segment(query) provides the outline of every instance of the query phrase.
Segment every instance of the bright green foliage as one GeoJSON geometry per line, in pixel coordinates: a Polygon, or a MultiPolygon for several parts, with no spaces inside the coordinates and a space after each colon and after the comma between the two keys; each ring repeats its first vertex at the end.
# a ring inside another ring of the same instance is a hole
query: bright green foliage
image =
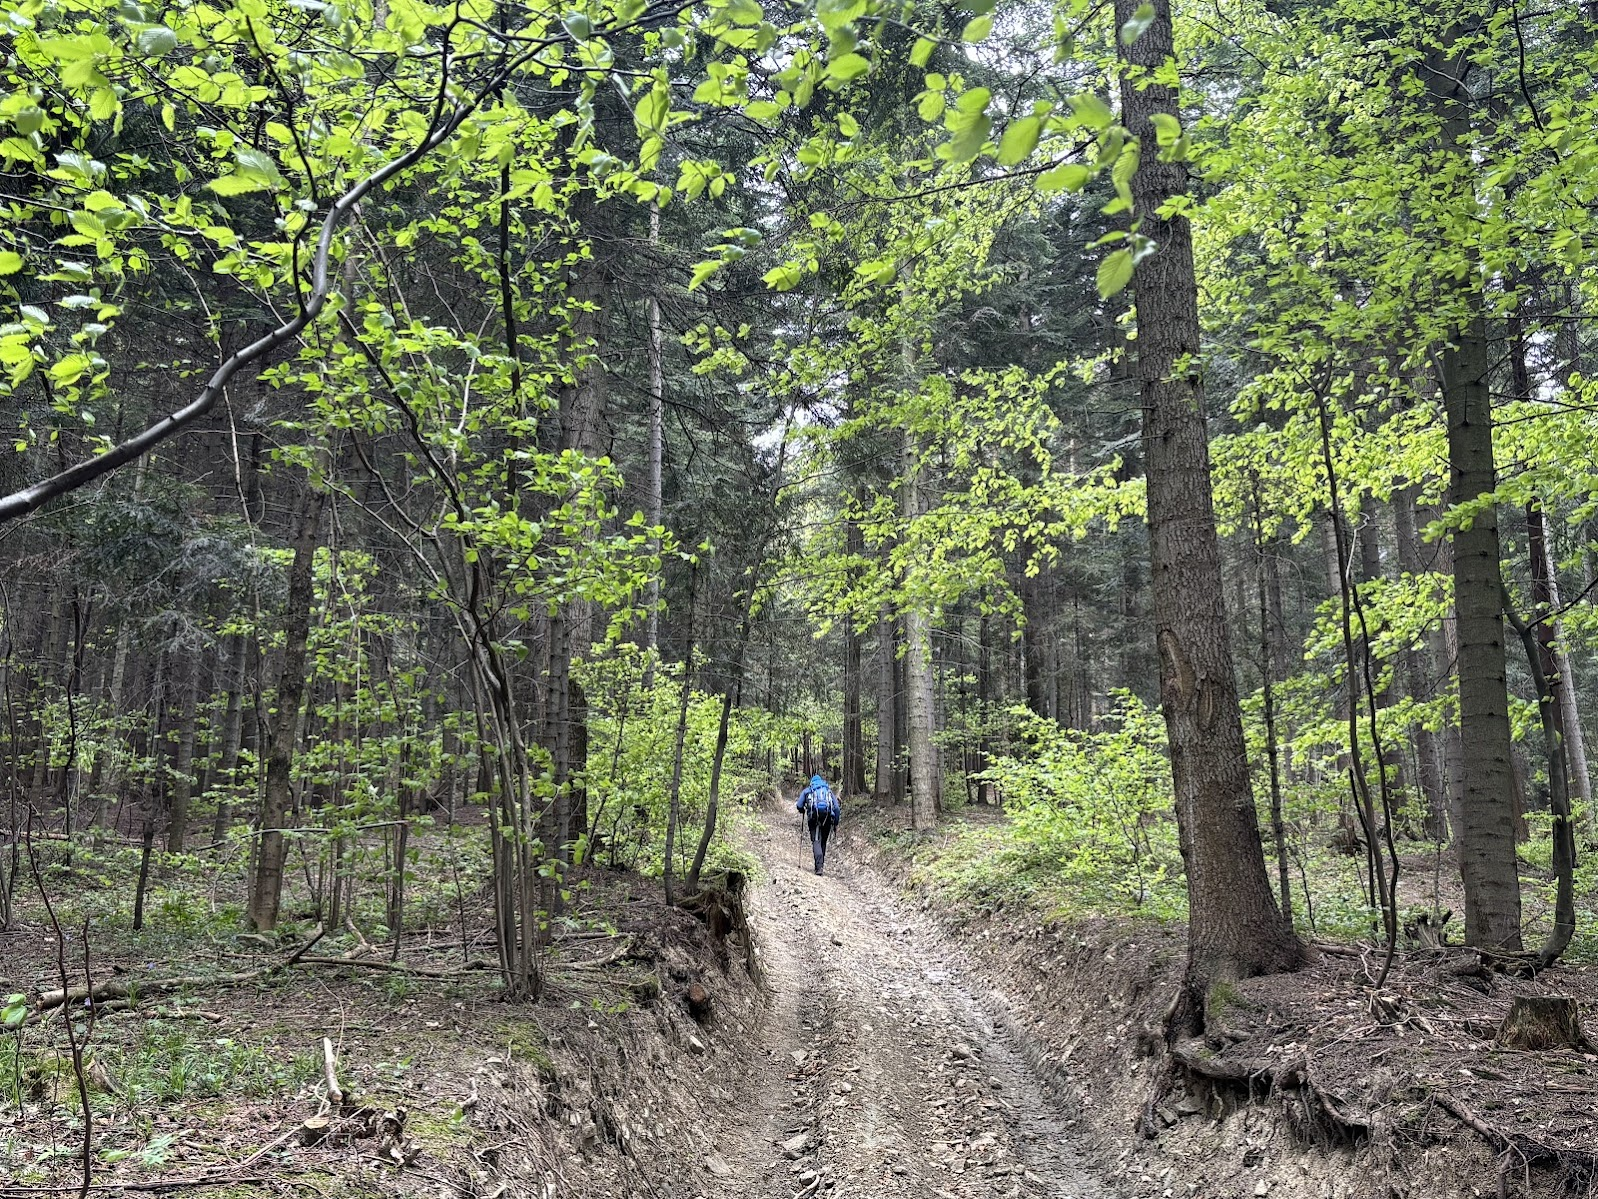
{"type": "MultiPolygon", "coordinates": [[[[583,780],[588,795],[589,839],[593,860],[609,866],[639,869],[657,877],[662,871],[676,722],[683,684],[681,672],[625,644],[612,654],[583,663],[577,671],[589,701],[589,764],[583,780]],[[653,670],[652,686],[643,687],[645,670],[653,670]]],[[[735,815],[774,785],[763,759],[767,750],[783,750],[788,742],[767,740],[769,719],[757,711],[734,711],[721,786],[724,812],[735,812],[714,843],[708,866],[748,866],[734,849],[732,833],[748,820],[735,815]]],[[[681,811],[682,831],[676,839],[676,874],[684,874],[706,811],[721,697],[696,691],[690,696],[684,754],[681,811]]]]}
{"type": "Polygon", "coordinates": [[[983,777],[995,783],[1009,811],[1016,856],[1059,877],[1069,894],[1084,908],[1144,913],[1164,917],[1180,916],[1184,904],[1162,718],[1134,697],[1123,694],[1114,713],[1094,732],[1071,731],[1019,709],[1014,715],[1018,749],[995,759],[983,777]]]}

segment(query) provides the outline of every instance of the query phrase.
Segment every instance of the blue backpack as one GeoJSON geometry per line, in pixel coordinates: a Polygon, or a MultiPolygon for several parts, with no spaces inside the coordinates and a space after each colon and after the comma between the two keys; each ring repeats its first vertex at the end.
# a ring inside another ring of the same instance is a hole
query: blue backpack
{"type": "Polygon", "coordinates": [[[838,801],[829,786],[824,784],[810,788],[809,797],[807,803],[809,808],[818,813],[824,812],[831,818],[835,820],[839,813],[838,801]]]}

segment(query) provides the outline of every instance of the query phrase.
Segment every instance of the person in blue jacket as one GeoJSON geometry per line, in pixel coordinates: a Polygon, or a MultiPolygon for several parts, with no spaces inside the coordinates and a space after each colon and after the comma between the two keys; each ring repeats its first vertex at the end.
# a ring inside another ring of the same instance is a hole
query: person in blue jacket
{"type": "Polygon", "coordinates": [[[815,874],[822,875],[828,839],[841,822],[841,805],[833,791],[820,775],[816,773],[798,796],[796,808],[806,820],[813,852],[815,874]]]}

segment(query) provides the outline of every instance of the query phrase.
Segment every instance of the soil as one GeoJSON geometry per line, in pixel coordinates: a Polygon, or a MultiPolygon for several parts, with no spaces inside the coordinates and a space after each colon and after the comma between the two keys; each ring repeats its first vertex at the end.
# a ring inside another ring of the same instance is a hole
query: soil
{"type": "Polygon", "coordinates": [[[812,872],[809,847],[786,803],[774,803],[752,843],[766,874],[749,908],[771,998],[753,1066],[741,1134],[718,1147],[715,1171],[726,1175],[702,1193],[756,1199],[787,1199],[806,1191],[867,1199],[979,1199],[1026,1196],[1092,1199],[1120,1194],[1098,1182],[1074,1147],[1074,1135],[1015,1040],[996,1024],[975,988],[969,963],[925,917],[902,906],[862,854],[863,841],[845,827],[820,878],[812,872]]]}

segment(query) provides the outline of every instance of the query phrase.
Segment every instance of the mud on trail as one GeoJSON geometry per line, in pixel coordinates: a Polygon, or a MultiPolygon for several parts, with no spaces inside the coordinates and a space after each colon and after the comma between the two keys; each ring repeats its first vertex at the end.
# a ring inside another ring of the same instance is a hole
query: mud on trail
{"type": "Polygon", "coordinates": [[[747,1085],[747,1121],[708,1159],[704,1194],[752,1199],[791,1199],[795,1196],[927,1199],[1110,1199],[1118,1193],[1093,1177],[1074,1148],[1074,1132],[1045,1098],[1046,1087],[985,1010],[968,967],[925,921],[900,906],[870,868],[856,865],[858,848],[847,824],[833,844],[824,877],[812,873],[809,848],[786,801],[770,808],[765,830],[749,837],[767,872],[748,906],[770,999],[747,1085]]]}

